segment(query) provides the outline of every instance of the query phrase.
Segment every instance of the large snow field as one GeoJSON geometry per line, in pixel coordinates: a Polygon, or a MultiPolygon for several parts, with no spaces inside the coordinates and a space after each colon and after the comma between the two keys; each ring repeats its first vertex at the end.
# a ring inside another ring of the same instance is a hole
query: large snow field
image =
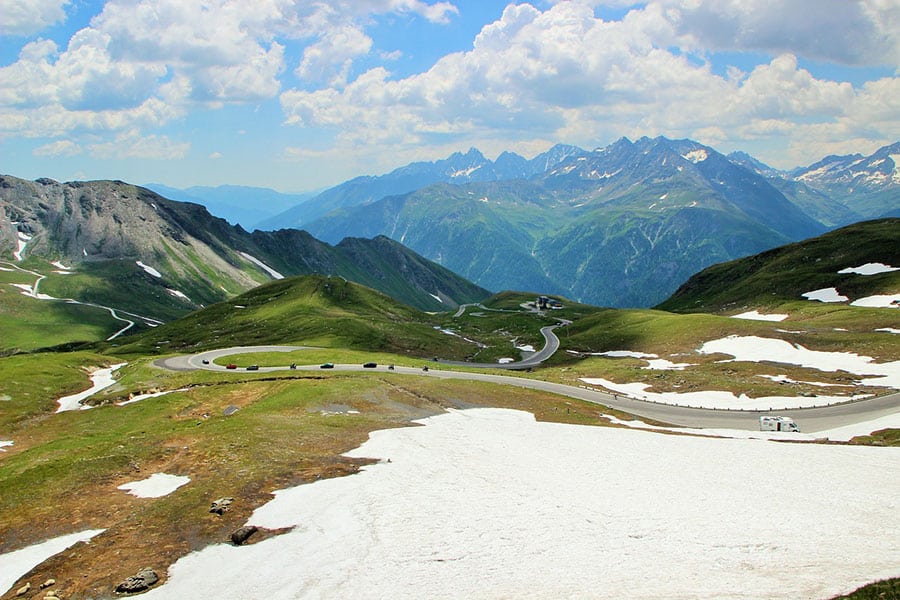
{"type": "Polygon", "coordinates": [[[205,596],[230,599],[367,598],[827,598],[876,579],[900,575],[900,478],[900,451],[893,448],[833,446],[677,436],[629,430],[536,422],[531,414],[500,408],[450,412],[420,421],[424,426],[379,431],[349,456],[382,459],[357,474],[280,491],[272,501],[256,510],[247,523],[270,528],[295,527],[294,531],[248,546],[215,545],[184,557],[172,566],[168,582],[144,595],[145,599],[193,597],[201,589],[205,596]]]}

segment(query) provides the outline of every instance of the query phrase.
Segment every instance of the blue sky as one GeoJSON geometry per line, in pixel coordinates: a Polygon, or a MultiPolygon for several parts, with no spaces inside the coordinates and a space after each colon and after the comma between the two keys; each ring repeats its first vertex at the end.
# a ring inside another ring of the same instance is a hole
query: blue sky
{"type": "Polygon", "coordinates": [[[900,139],[900,2],[889,0],[659,0],[648,2],[576,0],[511,3],[486,0],[111,0],[0,0],[0,172],[26,178],[119,179],[137,183],[157,182],[175,186],[238,184],[307,192],[363,174],[379,174],[415,160],[434,160],[476,146],[490,158],[508,149],[530,157],[559,142],[595,149],[624,136],[690,137],[724,152],[741,149],[780,169],[809,164],[828,154],[867,153],[900,139]]]}

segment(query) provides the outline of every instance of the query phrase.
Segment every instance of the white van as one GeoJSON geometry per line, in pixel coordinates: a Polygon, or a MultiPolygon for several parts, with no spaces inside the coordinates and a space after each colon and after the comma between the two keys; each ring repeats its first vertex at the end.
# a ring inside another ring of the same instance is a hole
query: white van
{"type": "Polygon", "coordinates": [[[794,420],[788,417],[778,416],[762,416],[759,418],[760,424],[760,431],[801,432],[794,420]]]}

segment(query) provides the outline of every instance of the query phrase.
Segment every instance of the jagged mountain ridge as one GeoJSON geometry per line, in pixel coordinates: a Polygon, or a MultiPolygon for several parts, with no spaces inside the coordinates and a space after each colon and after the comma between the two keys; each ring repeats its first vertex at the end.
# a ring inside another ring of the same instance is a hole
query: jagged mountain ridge
{"type": "Polygon", "coordinates": [[[359,206],[335,211],[308,225],[311,232],[330,242],[349,235],[385,235],[396,238],[420,253],[485,286],[496,289],[528,289],[563,294],[580,301],[611,306],[650,306],[662,300],[689,276],[707,266],[824,232],[825,226],[801,211],[765,178],[733,162],[711,148],[692,141],[642,138],[634,143],[624,137],[608,147],[589,152],[569,153],[545,172],[526,181],[475,182],[462,185],[437,185],[359,206]]]}
{"type": "Polygon", "coordinates": [[[332,211],[368,204],[388,196],[405,194],[438,183],[463,184],[467,183],[519,179],[527,179],[545,171],[565,158],[585,152],[579,148],[560,144],[529,160],[514,153],[506,152],[500,155],[495,162],[490,160],[474,147],[465,153],[455,153],[445,159],[432,162],[414,162],[384,175],[357,177],[325,191],[293,208],[260,223],[260,229],[299,228],[332,211]]]}
{"type": "Polygon", "coordinates": [[[168,200],[149,190],[117,181],[59,183],[45,178],[34,182],[0,175],[0,216],[0,255],[11,258],[23,236],[29,240],[21,254],[23,260],[34,257],[63,262],[78,269],[95,270],[109,263],[127,264],[129,275],[115,282],[118,286],[140,285],[140,293],[158,293],[160,298],[170,300],[175,314],[187,312],[199,306],[216,302],[281,276],[318,273],[342,276],[383,292],[422,310],[447,310],[461,303],[482,299],[490,293],[386,238],[371,240],[349,239],[335,246],[317,240],[306,232],[295,230],[250,233],[211,215],[202,205],[168,200]]]}

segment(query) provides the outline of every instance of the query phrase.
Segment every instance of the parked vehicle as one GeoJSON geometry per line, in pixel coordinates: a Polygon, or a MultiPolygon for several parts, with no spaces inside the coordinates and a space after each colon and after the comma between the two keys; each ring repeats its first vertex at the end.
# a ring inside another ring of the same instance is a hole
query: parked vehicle
{"type": "Polygon", "coordinates": [[[232,370],[237,369],[237,365],[232,363],[226,366],[226,369],[232,370]]]}
{"type": "Polygon", "coordinates": [[[334,368],[334,364],[332,363],[325,363],[319,366],[322,369],[332,369],[334,368]]]}
{"type": "Polygon", "coordinates": [[[800,432],[800,429],[793,419],[789,417],[779,416],[760,416],[760,431],[800,432]]]}
{"type": "Polygon", "coordinates": [[[373,362],[367,362],[367,363],[362,364],[363,368],[375,368],[377,367],[377,363],[373,362]]]}
{"type": "Polygon", "coordinates": [[[210,361],[207,359],[202,359],[202,364],[206,365],[210,364],[210,361]]]}
{"type": "Polygon", "coordinates": [[[247,367],[246,370],[251,371],[255,371],[259,370],[259,366],[254,364],[247,367]]]}

